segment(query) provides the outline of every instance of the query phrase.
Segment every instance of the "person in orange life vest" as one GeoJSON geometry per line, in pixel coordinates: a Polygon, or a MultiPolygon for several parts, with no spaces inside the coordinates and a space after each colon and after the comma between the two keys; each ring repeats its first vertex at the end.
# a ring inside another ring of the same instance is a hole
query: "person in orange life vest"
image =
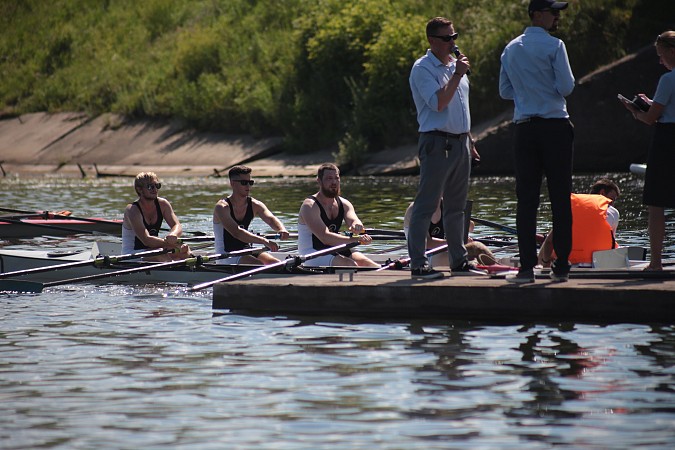
{"type": "MultiPolygon", "coordinates": [[[[445,233],[442,220],[442,197],[435,211],[432,215],[426,245],[427,249],[432,249],[446,244],[445,233]]],[[[469,236],[465,246],[467,253],[467,261],[476,260],[481,264],[488,265],[492,265],[496,263],[494,256],[490,250],[485,244],[475,241],[469,236]]],[[[406,238],[408,233],[413,203],[412,201],[405,212],[403,225],[406,238]]],[[[440,266],[447,265],[447,254],[444,252],[433,256],[432,266],[436,265],[440,266]]],[[[473,221],[470,221],[469,232],[472,232],[475,225],[473,221]]]]}
{"type": "MultiPolygon", "coordinates": [[[[569,259],[571,264],[588,263],[592,262],[592,253],[595,251],[612,249],[617,247],[615,240],[620,214],[613,204],[620,194],[620,189],[613,181],[606,178],[602,178],[596,181],[592,186],[588,194],[571,194],[573,222],[572,250],[569,259]]],[[[550,267],[551,261],[554,257],[552,246],[553,229],[547,236],[541,247],[538,257],[538,263],[544,267],[550,267]]]]}

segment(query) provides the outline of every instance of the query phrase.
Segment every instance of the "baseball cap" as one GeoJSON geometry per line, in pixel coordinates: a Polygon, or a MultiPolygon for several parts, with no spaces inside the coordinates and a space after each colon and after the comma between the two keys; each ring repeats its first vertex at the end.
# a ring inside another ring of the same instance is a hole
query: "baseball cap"
{"type": "Polygon", "coordinates": [[[566,9],[568,6],[568,2],[557,2],[553,0],[531,0],[529,4],[528,11],[532,12],[535,11],[539,11],[547,9],[560,10],[566,9]]]}

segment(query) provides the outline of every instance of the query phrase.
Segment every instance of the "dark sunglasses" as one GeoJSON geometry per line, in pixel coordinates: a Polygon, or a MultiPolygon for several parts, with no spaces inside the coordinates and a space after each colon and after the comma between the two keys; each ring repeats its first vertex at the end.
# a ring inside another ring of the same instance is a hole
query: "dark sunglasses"
{"type": "Polygon", "coordinates": [[[154,184],[150,183],[151,184],[147,184],[146,187],[148,190],[152,190],[154,188],[157,190],[161,189],[162,185],[163,184],[159,183],[154,184]]]}
{"type": "Polygon", "coordinates": [[[241,184],[243,186],[249,185],[250,186],[254,185],[255,181],[253,180],[232,180],[233,182],[237,182],[241,184]]]}
{"type": "Polygon", "coordinates": [[[449,42],[452,40],[457,40],[458,38],[458,33],[453,33],[455,34],[447,35],[429,35],[429,37],[432,37],[440,39],[445,42],[449,42]]]}

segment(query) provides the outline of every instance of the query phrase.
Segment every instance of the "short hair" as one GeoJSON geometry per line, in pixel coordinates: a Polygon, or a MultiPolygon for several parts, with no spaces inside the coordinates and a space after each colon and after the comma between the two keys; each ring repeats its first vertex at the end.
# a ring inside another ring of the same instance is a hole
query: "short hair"
{"type": "Polygon", "coordinates": [[[317,175],[319,179],[323,179],[324,172],[327,170],[334,170],[339,176],[339,169],[335,164],[329,163],[325,163],[320,166],[318,170],[317,175]]]}
{"type": "Polygon", "coordinates": [[[445,27],[453,25],[450,20],[443,17],[436,17],[429,20],[426,26],[426,35],[428,36],[437,34],[438,30],[445,27]]]}
{"type": "Polygon", "coordinates": [[[250,174],[253,170],[251,168],[243,165],[235,165],[229,170],[228,175],[229,179],[232,179],[237,176],[242,175],[250,174]]]}
{"type": "Polygon", "coordinates": [[[657,38],[655,42],[655,46],[664,46],[668,47],[675,48],[675,31],[670,30],[664,32],[657,36],[657,38]]]}
{"type": "Polygon", "coordinates": [[[600,178],[592,185],[590,190],[590,194],[599,194],[601,190],[610,191],[615,191],[620,196],[620,190],[617,184],[611,180],[607,178],[600,178]]]}
{"type": "Polygon", "coordinates": [[[155,179],[159,180],[158,176],[153,172],[142,172],[136,175],[134,182],[134,187],[142,187],[147,181],[145,180],[151,180],[155,179]]]}

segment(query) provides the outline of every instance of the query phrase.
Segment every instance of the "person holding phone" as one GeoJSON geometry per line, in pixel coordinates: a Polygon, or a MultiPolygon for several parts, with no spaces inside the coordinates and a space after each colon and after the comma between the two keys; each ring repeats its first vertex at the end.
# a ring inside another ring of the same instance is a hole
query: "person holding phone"
{"type": "Polygon", "coordinates": [[[673,69],[675,65],[675,31],[669,30],[658,35],[654,45],[660,62],[669,72],[661,76],[653,100],[642,93],[637,95],[649,105],[648,111],[643,111],[631,102],[622,100],[623,105],[630,111],[635,119],[650,125],[655,124],[654,134],[648,153],[643,196],[643,203],[648,206],[648,227],[650,243],[650,262],[646,270],[662,270],[662,259],[663,243],[665,236],[665,208],[675,208],[675,196],[671,188],[672,169],[675,165],[675,73],[673,69]]]}

